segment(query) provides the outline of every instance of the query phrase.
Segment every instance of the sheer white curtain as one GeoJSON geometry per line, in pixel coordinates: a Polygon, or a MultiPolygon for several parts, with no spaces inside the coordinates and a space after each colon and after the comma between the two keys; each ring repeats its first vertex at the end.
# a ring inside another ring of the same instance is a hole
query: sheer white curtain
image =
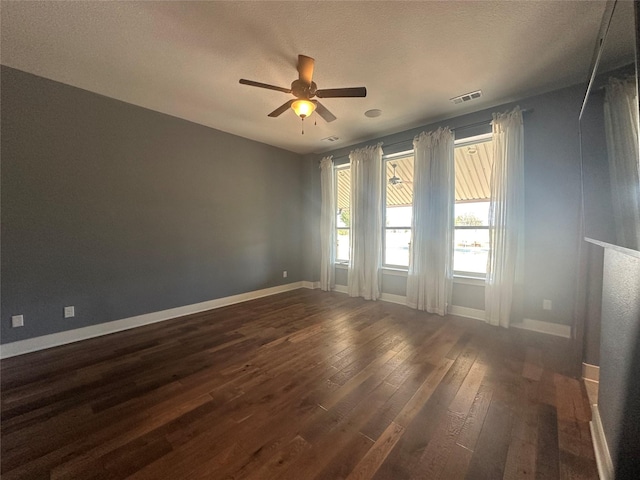
{"type": "Polygon", "coordinates": [[[521,288],[522,261],[524,238],[524,181],[523,122],[521,110],[517,106],[513,111],[502,114],[494,114],[492,125],[493,130],[494,160],[491,177],[491,196],[489,216],[490,249],[487,270],[485,294],[485,310],[488,323],[505,327],[509,326],[512,314],[516,284],[521,288]]]}
{"type": "Polygon", "coordinates": [[[348,274],[348,292],[350,296],[361,296],[368,300],[377,300],[380,295],[380,275],[382,252],[381,244],[382,226],[382,151],[381,144],[352,151],[349,156],[351,172],[350,239],[350,258],[348,274]]]}
{"type": "Polygon", "coordinates": [[[612,197],[612,201],[617,243],[629,248],[638,249],[640,240],[640,196],[638,138],[638,103],[636,89],[635,77],[623,80],[614,78],[610,79],[605,88],[605,101],[604,105],[607,151],[609,159],[609,169],[612,197]]]}
{"type": "Polygon", "coordinates": [[[329,291],[333,289],[335,284],[335,265],[336,237],[336,202],[334,168],[331,155],[322,159],[320,163],[321,175],[321,220],[320,231],[321,259],[320,286],[322,290],[329,291]]]}
{"type": "Polygon", "coordinates": [[[407,283],[407,306],[445,316],[451,303],[453,272],[452,258],[454,205],[455,201],[454,152],[454,136],[450,129],[441,128],[434,132],[425,132],[414,138],[414,190],[411,249],[407,283]]]}

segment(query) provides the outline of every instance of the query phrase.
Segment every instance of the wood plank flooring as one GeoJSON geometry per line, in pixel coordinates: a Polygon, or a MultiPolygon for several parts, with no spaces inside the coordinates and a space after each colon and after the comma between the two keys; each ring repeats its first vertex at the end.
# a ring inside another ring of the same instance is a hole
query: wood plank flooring
{"type": "Polygon", "coordinates": [[[597,479],[597,473],[589,430],[589,404],[582,383],[568,375],[569,340],[491,327],[481,322],[453,317],[443,318],[385,302],[368,302],[341,294],[302,289],[6,360],[1,362],[1,472],[3,480],[20,479],[332,479],[597,479]]]}

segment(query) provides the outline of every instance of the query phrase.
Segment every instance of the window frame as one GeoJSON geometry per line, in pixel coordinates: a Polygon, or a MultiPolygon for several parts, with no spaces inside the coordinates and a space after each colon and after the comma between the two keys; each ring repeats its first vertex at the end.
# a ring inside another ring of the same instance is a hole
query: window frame
{"type": "MultiPolygon", "coordinates": [[[[410,239],[412,236],[413,212],[413,204],[412,207],[411,224],[408,226],[402,226],[386,227],[387,200],[387,184],[388,180],[386,175],[388,162],[396,161],[408,157],[415,157],[415,151],[413,149],[403,151],[382,156],[382,161],[383,174],[382,177],[383,184],[382,215],[382,236],[381,240],[382,244],[382,269],[408,272],[409,265],[401,265],[386,263],[386,236],[387,230],[410,230],[410,239]]],[[[409,260],[411,257],[412,244],[409,240],[409,260]]],[[[413,194],[412,199],[413,202],[413,194]]]]}
{"type": "MultiPolygon", "coordinates": [[[[454,140],[454,152],[456,148],[474,145],[492,141],[493,137],[492,131],[488,133],[462,138],[454,140]]],[[[475,229],[473,230],[484,229],[489,230],[489,225],[484,226],[455,226],[455,204],[462,203],[482,203],[480,202],[460,202],[454,201],[454,220],[453,224],[454,228],[453,233],[453,250],[452,263],[455,259],[455,234],[456,230],[475,229]]],[[[486,277],[486,272],[472,272],[457,270],[453,270],[453,277],[485,281],[486,277]]],[[[455,178],[455,162],[454,164],[454,180],[455,178]]],[[[491,202],[488,198],[487,202],[491,202]]]]}
{"type": "MultiPolygon", "coordinates": [[[[381,241],[382,245],[382,269],[404,275],[408,272],[408,266],[386,263],[386,236],[387,230],[408,230],[412,233],[412,225],[388,227],[386,226],[387,208],[387,163],[415,155],[414,148],[382,156],[382,176],[383,188],[381,241]]],[[[493,140],[493,136],[490,132],[484,134],[462,138],[454,140],[454,148],[475,145],[493,140]]],[[[473,272],[454,270],[452,275],[460,281],[485,281],[486,273],[473,272]]],[[[334,182],[336,201],[336,219],[337,217],[338,189],[338,173],[342,170],[350,170],[350,163],[334,165],[334,182]]],[[[351,259],[339,259],[337,255],[337,240],[338,230],[348,230],[351,235],[351,225],[339,228],[336,222],[336,252],[335,265],[339,267],[347,267],[351,259]]],[[[456,226],[454,217],[453,239],[456,230],[473,229],[489,229],[489,225],[475,226],[456,226]]],[[[411,255],[412,244],[409,242],[409,255],[411,255]]],[[[452,245],[454,249],[453,255],[455,256],[455,245],[452,245]]],[[[455,202],[456,204],[466,202],[455,202]]],[[[413,223],[413,212],[411,224],[413,223]]],[[[351,190],[348,195],[351,197],[351,190]]]]}
{"type": "MultiPolygon", "coordinates": [[[[351,231],[350,224],[345,227],[339,227],[337,223],[338,209],[338,175],[340,171],[350,170],[350,164],[348,163],[338,165],[334,165],[334,187],[336,207],[336,220],[335,231],[336,237],[335,254],[336,256],[334,260],[334,265],[341,265],[345,266],[349,265],[350,258],[344,259],[338,259],[338,230],[348,230],[350,239],[351,231]]],[[[351,191],[349,187],[349,201],[351,204],[351,191]]]]}

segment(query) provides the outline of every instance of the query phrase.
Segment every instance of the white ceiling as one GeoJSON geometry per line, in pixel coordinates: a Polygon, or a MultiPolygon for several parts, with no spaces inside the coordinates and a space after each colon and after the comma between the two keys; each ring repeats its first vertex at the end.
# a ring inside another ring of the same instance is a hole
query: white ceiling
{"type": "Polygon", "coordinates": [[[299,153],[321,152],[473,111],[586,80],[605,2],[546,1],[314,2],[93,2],[1,2],[1,62],[5,65],[137,105],[299,153]],[[302,136],[300,121],[291,110],[274,119],[266,115],[292,97],[284,93],[240,85],[237,80],[245,78],[288,88],[297,75],[296,64],[298,53],[316,58],[314,80],[320,88],[367,86],[368,97],[326,99],[321,102],[339,118],[329,125],[319,118],[315,127],[309,118],[302,136]],[[453,105],[448,98],[481,88],[483,97],[465,104],[453,105]],[[379,118],[365,118],[364,111],[375,108],[383,111],[379,118]],[[320,140],[333,134],[341,139],[330,144],[320,140]]]}

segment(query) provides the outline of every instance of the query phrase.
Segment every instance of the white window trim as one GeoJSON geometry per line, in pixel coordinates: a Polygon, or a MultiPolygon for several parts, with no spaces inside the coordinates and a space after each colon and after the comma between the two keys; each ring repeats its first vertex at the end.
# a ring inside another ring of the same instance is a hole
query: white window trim
{"type": "Polygon", "coordinates": [[[406,277],[408,276],[408,268],[386,267],[387,266],[383,267],[382,268],[383,275],[395,276],[406,277]]]}
{"type": "Polygon", "coordinates": [[[414,149],[410,149],[408,150],[407,150],[390,154],[383,155],[383,160],[397,159],[397,158],[414,155],[414,149]]]}
{"type": "Polygon", "coordinates": [[[486,275],[481,277],[471,273],[465,272],[454,272],[454,283],[461,284],[480,286],[485,286],[485,279],[486,275]]]}
{"type": "MultiPolygon", "coordinates": [[[[454,270],[453,274],[454,278],[454,283],[468,284],[473,285],[485,285],[486,273],[458,271],[454,270]]],[[[492,132],[463,138],[454,140],[454,148],[470,145],[475,145],[486,142],[491,141],[493,137],[492,132]]],[[[454,234],[456,229],[454,224],[454,234]]],[[[489,228],[488,226],[480,228],[489,228]]]]}
{"type": "Polygon", "coordinates": [[[454,147],[458,147],[486,142],[491,140],[494,134],[490,133],[485,133],[487,134],[475,135],[477,136],[466,137],[454,140],[454,147]]]}
{"type": "MultiPolygon", "coordinates": [[[[338,172],[342,170],[346,170],[350,169],[350,163],[345,163],[347,164],[334,165],[334,181],[335,183],[334,188],[336,199],[336,208],[338,201],[338,172]]],[[[348,265],[350,259],[337,259],[337,242],[338,230],[342,230],[346,229],[349,230],[349,235],[351,235],[351,231],[350,226],[346,227],[338,227],[337,222],[336,223],[336,251],[335,249],[336,254],[335,265],[345,265],[345,269],[348,265]]],[[[351,192],[348,193],[351,195],[351,192]]],[[[337,211],[336,214],[337,217],[337,211]]]]}
{"type": "Polygon", "coordinates": [[[396,160],[415,155],[414,149],[411,149],[387,155],[383,155],[382,160],[383,176],[382,174],[383,188],[383,209],[382,213],[383,219],[382,224],[382,256],[383,254],[382,268],[384,272],[405,272],[404,277],[408,271],[408,266],[389,264],[385,263],[386,243],[386,231],[390,229],[405,230],[412,230],[412,225],[404,226],[386,227],[386,203],[387,181],[386,175],[387,167],[387,163],[392,160],[396,160]]]}

